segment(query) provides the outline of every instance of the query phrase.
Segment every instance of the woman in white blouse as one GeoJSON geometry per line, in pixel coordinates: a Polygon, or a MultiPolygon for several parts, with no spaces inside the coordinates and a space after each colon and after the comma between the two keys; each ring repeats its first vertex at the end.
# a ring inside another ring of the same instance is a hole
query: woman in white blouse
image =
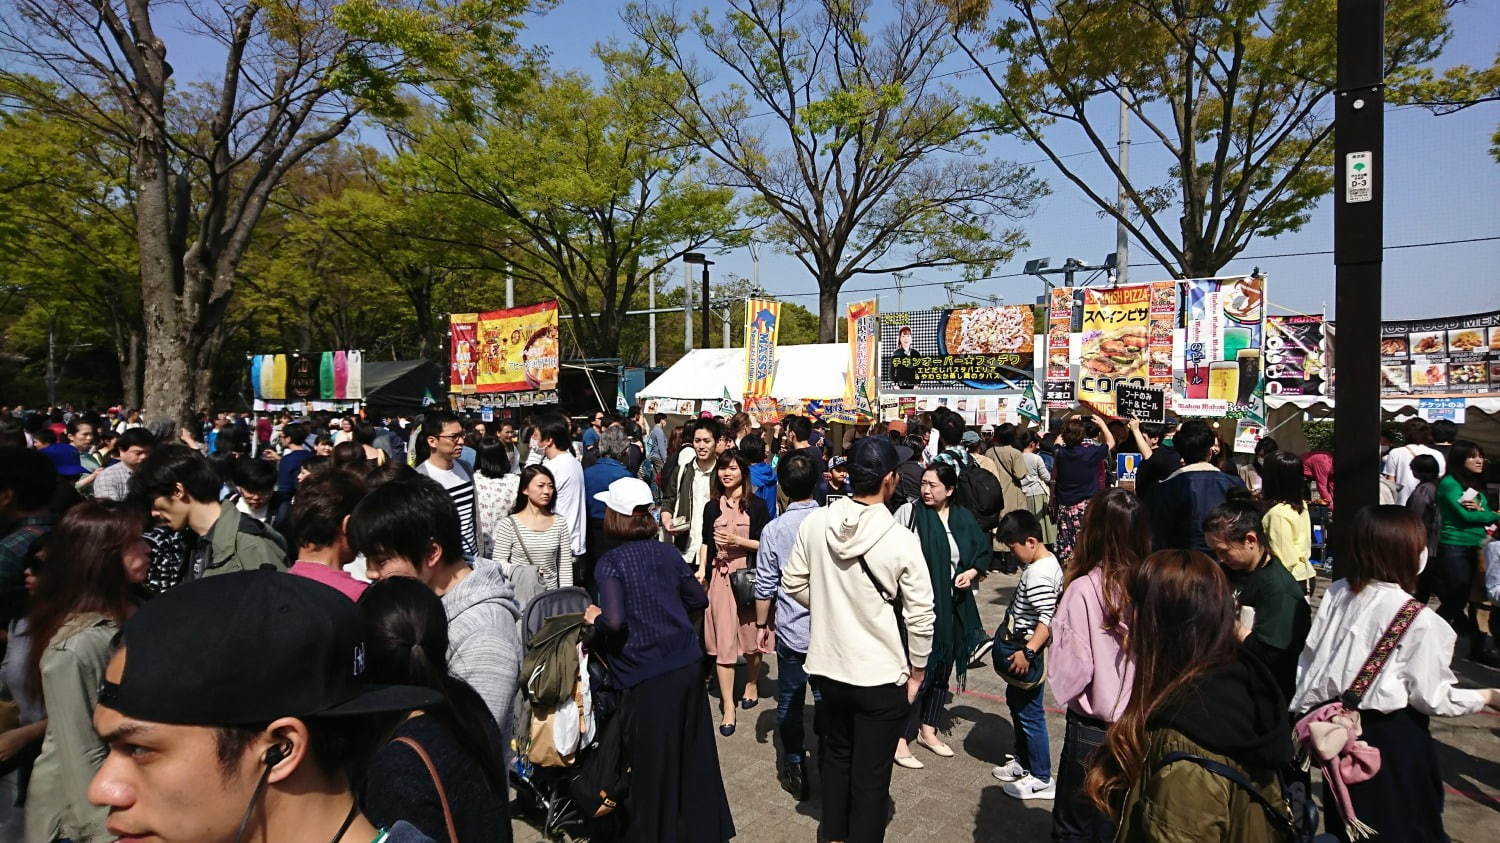
{"type": "Polygon", "coordinates": [[[531,598],[545,590],[573,586],[571,542],[571,526],[563,516],[554,513],[555,481],[550,470],[542,465],[530,465],[523,470],[518,481],[520,493],[510,515],[498,521],[493,532],[492,558],[513,582],[517,599],[523,607],[531,598]]]}
{"type": "MultiPolygon", "coordinates": [[[[1419,611],[1359,704],[1363,741],[1381,751],[1381,771],[1368,781],[1347,785],[1352,806],[1360,821],[1374,828],[1381,841],[1447,840],[1442,824],[1443,788],[1440,766],[1429,730],[1429,716],[1461,716],[1500,705],[1500,689],[1459,689],[1450,666],[1456,637],[1451,627],[1427,607],[1419,611]]],[[[1323,598],[1299,662],[1296,693],[1290,708],[1295,717],[1339,697],[1349,688],[1391,621],[1416,590],[1417,575],[1427,562],[1426,532],[1420,520],[1402,506],[1380,506],[1361,509],[1346,528],[1348,577],[1331,585],[1323,598]]],[[[1350,839],[1337,810],[1326,811],[1328,830],[1344,842],[1350,839]]],[[[1324,805],[1334,804],[1325,787],[1324,805]]]]}

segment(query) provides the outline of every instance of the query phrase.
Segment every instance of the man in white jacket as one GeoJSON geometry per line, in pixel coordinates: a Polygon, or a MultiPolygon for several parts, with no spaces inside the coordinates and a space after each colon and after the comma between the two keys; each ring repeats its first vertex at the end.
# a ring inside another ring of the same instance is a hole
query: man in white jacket
{"type": "Polygon", "coordinates": [[[881,841],[890,814],[889,793],[892,757],[923,675],[931,648],[934,622],[932,585],[916,534],[898,526],[885,504],[897,486],[898,453],[887,437],[868,437],[855,442],[848,461],[853,497],[836,500],[803,521],[781,581],[787,594],[810,609],[811,629],[806,669],[821,697],[818,714],[822,743],[820,766],[823,789],[822,839],[839,841],[881,841]]]}

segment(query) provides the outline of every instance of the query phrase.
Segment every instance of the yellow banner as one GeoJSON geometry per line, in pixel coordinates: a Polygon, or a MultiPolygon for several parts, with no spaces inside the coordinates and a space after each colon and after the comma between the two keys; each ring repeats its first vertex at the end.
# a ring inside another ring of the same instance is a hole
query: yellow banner
{"type": "Polygon", "coordinates": [[[779,319],[781,303],[777,301],[751,299],[747,301],[745,335],[746,365],[746,380],[745,395],[746,399],[763,397],[770,395],[775,372],[775,350],[779,335],[779,319]]]}
{"type": "Polygon", "coordinates": [[[1114,415],[1116,406],[1115,386],[1122,382],[1141,386],[1148,385],[1148,359],[1151,285],[1140,285],[1105,289],[1085,288],[1082,315],[1081,355],[1078,385],[1078,398],[1101,414],[1114,415]]]}
{"type": "Polygon", "coordinates": [[[450,391],[483,393],[556,389],[560,364],[560,349],[557,302],[549,301],[526,307],[455,316],[450,327],[454,343],[450,350],[450,372],[454,374],[450,391]],[[467,371],[473,371],[472,382],[466,377],[467,371]],[[461,321],[473,317],[473,322],[461,321]]]}

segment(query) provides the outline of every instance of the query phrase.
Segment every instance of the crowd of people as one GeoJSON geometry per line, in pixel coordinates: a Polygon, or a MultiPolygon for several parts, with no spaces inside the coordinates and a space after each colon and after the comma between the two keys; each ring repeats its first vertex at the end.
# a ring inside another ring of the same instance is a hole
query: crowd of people
{"type": "Polygon", "coordinates": [[[433,410],[414,420],[315,413],[304,418],[205,413],[186,427],[131,412],[0,411],[0,615],[7,635],[0,670],[0,840],[117,840],[505,841],[541,743],[578,770],[617,735],[629,788],[599,792],[595,839],[726,840],[736,835],[717,750],[760,700],[761,673],[775,669],[776,778],[793,801],[820,798],[822,840],[881,841],[892,812],[891,775],[958,755],[946,741],[950,695],[987,661],[1005,683],[1013,750],[990,773],[1015,800],[1051,802],[1054,840],[1291,840],[1301,829],[1312,765],[1322,772],[1324,826],[1339,839],[1442,840],[1443,784],[1428,719],[1500,706],[1500,691],[1459,688],[1451,660],[1500,663],[1478,607],[1500,596],[1500,556],[1482,449],[1439,424],[1408,420],[1382,466],[1384,504],[1332,519],[1334,482],[1327,453],[1294,454],[1267,438],[1240,462],[1205,421],[1160,426],[1071,413],[1050,430],[971,424],[948,410],[842,431],[797,415],[764,426],[746,415],[689,419],[543,412],[519,422],[488,422],[433,410]],[[563,696],[578,693],[574,749],[553,747],[537,686],[554,669],[526,626],[526,608],[570,588],[586,594],[563,696]],[[1341,531],[1340,578],[1319,594],[1314,524],[1341,531]],[[999,629],[986,631],[979,611],[990,576],[1013,585],[999,629]],[[1063,745],[1054,756],[1046,725],[1047,688],[1066,715],[1063,745]],[[1140,454],[1134,479],[1115,477],[1116,453],[1140,454]],[[1373,750],[1384,758],[1373,777],[1358,760],[1373,750]]]}

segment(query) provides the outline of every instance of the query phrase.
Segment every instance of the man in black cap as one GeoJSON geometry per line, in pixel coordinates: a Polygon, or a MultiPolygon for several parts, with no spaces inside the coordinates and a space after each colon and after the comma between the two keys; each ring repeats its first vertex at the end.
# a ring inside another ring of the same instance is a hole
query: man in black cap
{"type": "Polygon", "coordinates": [[[857,440],[847,455],[852,497],[837,499],[808,516],[799,528],[791,555],[781,572],[785,594],[810,609],[810,636],[805,668],[820,696],[817,715],[822,743],[820,766],[823,789],[822,839],[845,841],[881,841],[890,812],[889,789],[893,754],[925,671],[934,633],[933,587],[917,536],[899,525],[885,505],[897,486],[898,453],[888,438],[875,436],[857,440]]]}
{"type": "Polygon", "coordinates": [[[226,574],[184,584],[143,605],[120,632],[120,645],[108,664],[93,723],[109,751],[89,788],[89,801],[109,808],[108,830],[123,840],[149,839],[163,843],[431,843],[405,821],[380,831],[360,814],[348,773],[383,730],[374,715],[404,712],[441,703],[441,694],[423,687],[373,685],[363,680],[365,647],[359,609],[338,591],[309,579],[269,570],[226,574]]]}

